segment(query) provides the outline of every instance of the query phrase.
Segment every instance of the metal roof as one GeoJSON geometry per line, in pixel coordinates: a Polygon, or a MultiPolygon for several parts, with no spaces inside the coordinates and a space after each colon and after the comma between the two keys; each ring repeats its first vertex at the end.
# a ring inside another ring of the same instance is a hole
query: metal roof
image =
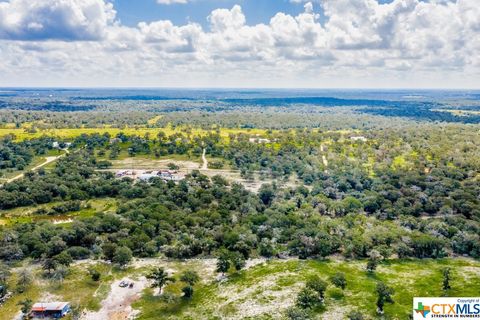
{"type": "Polygon", "coordinates": [[[64,309],[65,307],[69,305],[69,303],[67,302],[49,302],[47,303],[35,303],[32,307],[32,311],[42,311],[40,312],[47,311],[60,311],[64,309]]]}

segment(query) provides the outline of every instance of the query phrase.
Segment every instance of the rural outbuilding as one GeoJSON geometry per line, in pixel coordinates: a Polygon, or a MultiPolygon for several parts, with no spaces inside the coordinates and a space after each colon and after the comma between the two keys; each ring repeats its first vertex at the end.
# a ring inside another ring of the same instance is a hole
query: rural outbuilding
{"type": "Polygon", "coordinates": [[[35,303],[32,308],[32,316],[39,318],[62,318],[70,312],[70,303],[66,302],[50,302],[48,303],[35,303]]]}

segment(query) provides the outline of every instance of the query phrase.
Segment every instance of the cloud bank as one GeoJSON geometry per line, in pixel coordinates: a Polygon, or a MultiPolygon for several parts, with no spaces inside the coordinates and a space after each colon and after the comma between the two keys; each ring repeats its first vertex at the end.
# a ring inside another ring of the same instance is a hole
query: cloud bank
{"type": "MultiPolygon", "coordinates": [[[[94,85],[115,86],[120,85],[169,86],[267,86],[304,87],[407,87],[411,86],[434,87],[477,87],[480,79],[480,7],[477,0],[438,1],[396,0],[387,4],[380,4],[375,0],[324,0],[319,4],[305,3],[303,12],[296,16],[279,12],[266,24],[249,25],[240,5],[214,10],[207,18],[210,27],[204,28],[194,22],[178,26],[169,21],[140,22],[136,27],[124,27],[117,19],[113,4],[103,0],[12,0],[0,3],[0,71],[3,75],[0,85],[94,85]]],[[[181,2],[185,0],[157,0],[161,2],[181,2]]]]}
{"type": "Polygon", "coordinates": [[[19,40],[45,40],[52,39],[69,41],[82,40],[100,40],[104,36],[106,29],[110,26],[114,19],[116,14],[112,4],[96,0],[47,0],[43,1],[21,0],[10,0],[12,1],[0,3],[0,38],[4,39],[19,40]]]}

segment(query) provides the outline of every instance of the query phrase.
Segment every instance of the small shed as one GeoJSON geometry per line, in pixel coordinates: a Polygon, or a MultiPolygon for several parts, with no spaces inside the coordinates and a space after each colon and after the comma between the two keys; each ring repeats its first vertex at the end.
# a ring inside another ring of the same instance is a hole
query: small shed
{"type": "Polygon", "coordinates": [[[53,318],[57,319],[66,316],[70,312],[71,308],[69,302],[51,302],[45,303],[41,302],[39,303],[35,303],[32,307],[31,313],[33,317],[42,318],[53,318]]]}

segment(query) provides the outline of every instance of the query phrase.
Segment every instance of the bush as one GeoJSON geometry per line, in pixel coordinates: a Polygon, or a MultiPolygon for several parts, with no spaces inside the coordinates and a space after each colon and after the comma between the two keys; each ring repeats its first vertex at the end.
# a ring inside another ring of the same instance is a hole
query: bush
{"type": "Polygon", "coordinates": [[[377,293],[377,302],[376,304],[378,313],[383,314],[383,310],[385,302],[386,303],[394,303],[392,296],[395,292],[393,288],[388,287],[387,285],[382,282],[378,282],[377,285],[376,289],[377,293]]]}
{"type": "Polygon", "coordinates": [[[310,315],[308,311],[297,307],[291,307],[287,309],[286,314],[286,318],[290,320],[306,320],[310,319],[310,315]]]}
{"type": "Polygon", "coordinates": [[[472,234],[467,232],[460,232],[452,238],[452,247],[455,252],[461,254],[467,254],[475,258],[480,258],[480,236],[476,234],[472,234]]]}
{"type": "Polygon", "coordinates": [[[445,245],[444,241],[440,238],[424,234],[417,234],[416,236],[412,237],[412,241],[413,255],[418,258],[441,258],[446,256],[445,245]]]}
{"type": "Polygon", "coordinates": [[[306,286],[306,287],[311,289],[315,291],[319,296],[321,300],[323,300],[325,291],[328,285],[325,281],[321,279],[317,276],[313,276],[307,281],[306,286]]]}
{"type": "Polygon", "coordinates": [[[90,269],[89,272],[90,275],[92,280],[96,282],[100,280],[101,276],[101,274],[98,270],[94,269],[90,269]]]}
{"type": "Polygon", "coordinates": [[[70,247],[67,251],[74,260],[86,259],[90,257],[91,252],[87,249],[83,247],[75,246],[74,247],[70,247]]]}
{"type": "Polygon", "coordinates": [[[121,267],[123,267],[127,265],[132,259],[132,251],[127,247],[118,247],[115,251],[115,253],[113,258],[113,262],[117,264],[121,267]]]}
{"type": "Polygon", "coordinates": [[[322,298],[320,297],[319,293],[311,288],[307,287],[304,287],[300,292],[297,297],[296,305],[300,308],[305,309],[311,309],[316,307],[322,302],[322,298]]]}
{"type": "Polygon", "coordinates": [[[208,168],[213,169],[222,169],[224,166],[224,162],[222,161],[212,161],[208,163],[208,168]]]}
{"type": "Polygon", "coordinates": [[[413,251],[408,245],[403,242],[401,242],[397,245],[396,250],[397,254],[400,259],[412,256],[413,252],[413,251]]]}
{"type": "Polygon", "coordinates": [[[179,166],[174,163],[168,163],[167,168],[168,166],[169,170],[179,170],[180,168],[179,166]]]}
{"type": "Polygon", "coordinates": [[[75,212],[80,211],[81,207],[81,202],[77,200],[73,200],[75,201],[68,201],[61,204],[53,207],[51,211],[47,213],[50,215],[59,215],[64,214],[70,212],[75,212]]]}
{"type": "Polygon", "coordinates": [[[162,301],[168,304],[174,303],[179,300],[178,299],[178,298],[175,294],[168,292],[164,292],[160,297],[161,301],[162,301]]]}
{"type": "Polygon", "coordinates": [[[268,240],[264,239],[263,238],[259,246],[259,251],[260,255],[264,257],[269,258],[275,255],[275,250],[274,248],[268,240]]]}
{"type": "Polygon", "coordinates": [[[103,161],[98,161],[96,165],[98,169],[106,169],[112,166],[112,163],[111,162],[106,160],[101,160],[103,161]]]}
{"type": "Polygon", "coordinates": [[[364,316],[358,311],[352,311],[347,315],[349,316],[347,316],[349,320],[364,320],[364,316]]]}
{"type": "Polygon", "coordinates": [[[367,264],[367,268],[366,268],[368,272],[374,272],[382,258],[381,254],[376,250],[373,250],[368,253],[369,257],[367,264]]]}
{"type": "Polygon", "coordinates": [[[73,261],[72,257],[70,255],[67,251],[64,251],[59,254],[53,257],[53,259],[57,264],[62,265],[68,267],[73,261]]]}
{"type": "Polygon", "coordinates": [[[237,271],[239,271],[243,269],[245,267],[246,263],[244,256],[241,253],[237,252],[232,252],[231,255],[231,260],[234,267],[237,271]]]}
{"type": "Polygon", "coordinates": [[[347,283],[346,281],[345,274],[340,272],[336,273],[331,279],[332,284],[333,284],[337,287],[341,288],[342,290],[345,289],[347,283]]]}
{"type": "Polygon", "coordinates": [[[192,286],[188,285],[184,287],[183,286],[182,291],[183,293],[185,298],[191,298],[193,295],[193,291],[194,291],[192,286]]]}

